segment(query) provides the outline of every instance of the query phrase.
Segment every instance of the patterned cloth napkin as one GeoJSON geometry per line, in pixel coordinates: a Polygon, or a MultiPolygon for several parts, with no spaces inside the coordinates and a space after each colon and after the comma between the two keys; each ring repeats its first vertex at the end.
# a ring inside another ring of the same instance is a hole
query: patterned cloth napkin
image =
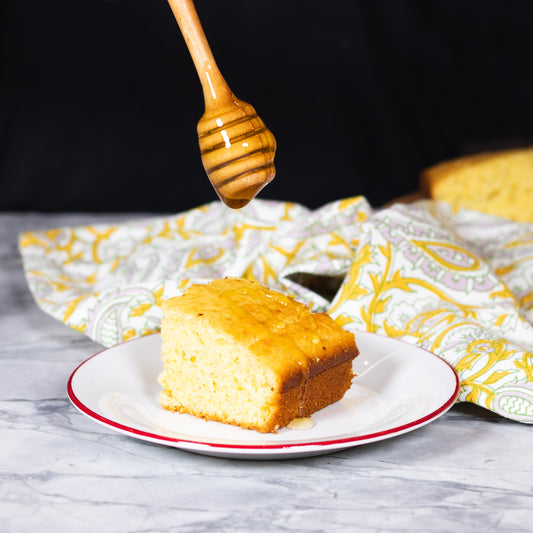
{"type": "Polygon", "coordinates": [[[330,203],[315,211],[291,203],[256,200],[240,211],[230,210],[218,201],[175,216],[138,220],[127,223],[71,227],[23,233],[19,241],[27,282],[38,305],[46,312],[107,347],[160,329],[161,307],[162,300],[180,294],[188,285],[226,276],[254,279],[297,298],[316,310],[327,311],[341,324],[353,323],[360,330],[401,338],[436,353],[456,369],[461,379],[460,401],[472,402],[519,422],[533,423],[533,225],[517,223],[466,210],[454,212],[445,204],[425,201],[374,211],[362,196],[330,203]]]}

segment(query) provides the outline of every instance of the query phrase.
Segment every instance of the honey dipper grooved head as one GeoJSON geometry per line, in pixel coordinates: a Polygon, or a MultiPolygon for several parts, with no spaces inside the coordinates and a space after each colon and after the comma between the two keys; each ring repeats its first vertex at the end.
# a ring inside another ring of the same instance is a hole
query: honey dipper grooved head
{"type": "Polygon", "coordinates": [[[231,104],[211,110],[207,109],[198,124],[198,136],[203,165],[211,182],[222,201],[232,208],[239,208],[245,205],[265,186],[275,177],[274,159],[276,148],[275,138],[250,104],[234,98],[231,104]]]}

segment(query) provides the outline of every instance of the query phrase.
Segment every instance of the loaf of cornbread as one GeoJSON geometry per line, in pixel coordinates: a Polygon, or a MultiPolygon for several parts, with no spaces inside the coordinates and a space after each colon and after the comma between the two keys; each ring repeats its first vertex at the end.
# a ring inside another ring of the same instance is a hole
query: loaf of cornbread
{"type": "Polygon", "coordinates": [[[327,314],[311,312],[306,306],[276,291],[271,290],[258,283],[238,278],[225,278],[203,285],[192,285],[180,296],[164,301],[161,330],[163,370],[158,378],[162,388],[159,399],[161,405],[166,409],[262,432],[275,432],[296,418],[305,417],[341,399],[350,386],[353,378],[352,361],[359,354],[354,335],[341,327],[327,314]]]}
{"type": "Polygon", "coordinates": [[[461,207],[495,215],[520,222],[533,222],[533,148],[487,152],[443,162],[427,169],[421,173],[421,188],[427,197],[447,202],[456,207],[461,207]]]}

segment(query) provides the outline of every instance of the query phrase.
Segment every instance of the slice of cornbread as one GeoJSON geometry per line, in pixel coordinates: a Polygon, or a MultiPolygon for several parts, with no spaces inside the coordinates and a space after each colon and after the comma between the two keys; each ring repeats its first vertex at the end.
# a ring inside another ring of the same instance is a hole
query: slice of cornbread
{"type": "Polygon", "coordinates": [[[421,190],[429,197],[447,202],[456,207],[461,207],[499,216],[521,222],[533,222],[533,148],[487,152],[443,162],[424,170],[421,175],[421,190]]]}
{"type": "Polygon", "coordinates": [[[275,432],[297,417],[308,417],[314,412],[341,399],[350,386],[353,377],[352,362],[358,353],[354,335],[340,327],[329,315],[311,312],[305,305],[255,282],[234,278],[225,278],[203,285],[190,286],[182,296],[164,301],[161,331],[163,368],[158,380],[163,388],[159,399],[163,408],[263,432],[275,432]]]}

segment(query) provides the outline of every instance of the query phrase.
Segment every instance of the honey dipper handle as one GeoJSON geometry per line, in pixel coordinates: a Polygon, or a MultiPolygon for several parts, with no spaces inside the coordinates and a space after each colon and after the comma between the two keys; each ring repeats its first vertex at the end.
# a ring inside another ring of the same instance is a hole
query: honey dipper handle
{"type": "Polygon", "coordinates": [[[184,38],[190,54],[192,58],[202,86],[206,106],[218,100],[219,102],[227,98],[232,99],[232,94],[230,89],[219,70],[217,66],[206,37],[193,2],[193,0],[168,0],[169,4],[178,23],[181,32],[184,38]]]}

